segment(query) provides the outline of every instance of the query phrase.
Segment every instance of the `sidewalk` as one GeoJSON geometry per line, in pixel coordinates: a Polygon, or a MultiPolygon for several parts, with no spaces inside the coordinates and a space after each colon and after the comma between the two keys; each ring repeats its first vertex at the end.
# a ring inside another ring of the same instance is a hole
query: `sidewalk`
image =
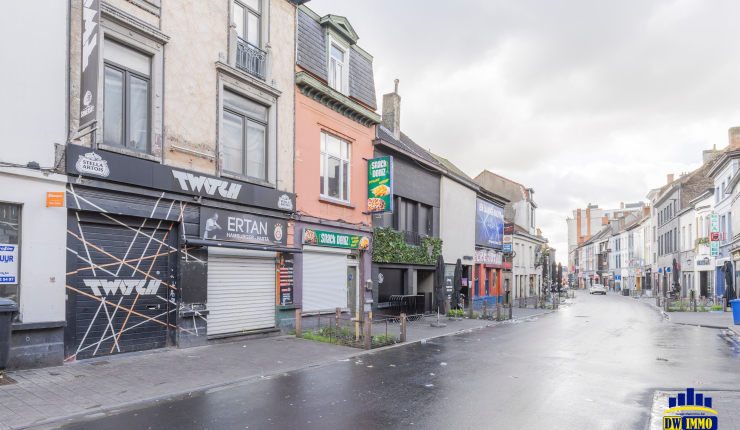
{"type": "MultiPolygon", "coordinates": [[[[290,335],[186,349],[163,349],[83,360],[61,366],[42,369],[7,372],[5,381],[16,380],[16,384],[0,385],[0,429],[19,428],[72,417],[118,409],[136,404],[247,381],[307,368],[380,350],[369,351],[300,339],[290,335]]],[[[407,342],[386,347],[392,348],[429,338],[450,335],[463,331],[502,323],[486,320],[447,321],[447,317],[440,319],[448,325],[443,328],[432,328],[429,324],[433,321],[409,323],[407,327],[407,342]]],[[[514,308],[515,319],[553,312],[552,310],[514,308]]]]}
{"type": "Polygon", "coordinates": [[[740,325],[735,325],[734,322],[732,312],[665,312],[654,304],[654,299],[631,299],[634,300],[640,300],[663,314],[670,322],[675,324],[690,325],[712,328],[727,329],[733,331],[736,335],[740,336],[740,325]]]}
{"type": "MultiPolygon", "coordinates": [[[[740,391],[706,391],[697,389],[697,391],[713,399],[712,409],[718,412],[718,428],[725,430],[740,430],[740,391]]],[[[668,398],[677,396],[678,392],[656,391],[654,395],[650,421],[648,426],[648,430],[663,430],[663,425],[662,419],[664,411],[668,409],[668,398]]]]}

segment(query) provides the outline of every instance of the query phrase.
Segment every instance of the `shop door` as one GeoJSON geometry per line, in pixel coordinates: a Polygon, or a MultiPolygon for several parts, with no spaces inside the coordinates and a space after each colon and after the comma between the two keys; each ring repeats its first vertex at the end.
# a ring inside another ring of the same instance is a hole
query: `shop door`
{"type": "Polygon", "coordinates": [[[701,271],[700,274],[700,296],[703,297],[707,297],[708,295],[708,284],[707,280],[708,276],[706,271],[701,271]]]}
{"type": "Polygon", "coordinates": [[[275,327],[276,287],[276,266],[275,257],[261,258],[243,255],[209,254],[208,271],[207,306],[209,310],[207,331],[209,336],[237,333],[275,327]]]}
{"type": "Polygon", "coordinates": [[[81,218],[101,222],[81,222],[71,217],[68,245],[76,272],[69,280],[72,284],[68,289],[68,326],[66,343],[67,359],[81,359],[104,355],[165,347],[168,343],[168,327],[175,327],[174,307],[169,300],[174,290],[170,279],[174,279],[176,259],[171,257],[176,246],[176,236],[168,228],[158,228],[157,221],[122,217],[116,217],[120,224],[110,219],[94,214],[82,213],[81,218]]]}
{"type": "Polygon", "coordinates": [[[358,311],[358,309],[362,309],[361,305],[358,301],[359,296],[358,291],[357,266],[347,266],[347,284],[348,302],[351,314],[355,315],[358,311]]]}
{"type": "Polygon", "coordinates": [[[491,269],[485,269],[486,280],[485,281],[485,295],[486,297],[490,296],[490,292],[491,288],[490,287],[491,283],[490,285],[491,278],[490,280],[491,269]]]}

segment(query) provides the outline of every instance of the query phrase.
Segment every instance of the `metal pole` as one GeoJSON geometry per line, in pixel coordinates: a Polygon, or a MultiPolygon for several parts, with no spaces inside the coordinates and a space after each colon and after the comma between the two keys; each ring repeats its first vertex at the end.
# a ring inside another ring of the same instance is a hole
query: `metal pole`
{"type": "Polygon", "coordinates": [[[497,321],[501,321],[501,303],[497,301],[497,318],[496,316],[497,321]]]}
{"type": "Polygon", "coordinates": [[[364,324],[363,328],[364,334],[364,349],[369,350],[371,349],[371,338],[372,336],[371,331],[371,327],[372,321],[369,313],[366,315],[364,315],[364,324]]]}
{"type": "Polygon", "coordinates": [[[401,314],[401,329],[400,342],[406,342],[406,314],[404,313],[405,314],[401,314]]]}

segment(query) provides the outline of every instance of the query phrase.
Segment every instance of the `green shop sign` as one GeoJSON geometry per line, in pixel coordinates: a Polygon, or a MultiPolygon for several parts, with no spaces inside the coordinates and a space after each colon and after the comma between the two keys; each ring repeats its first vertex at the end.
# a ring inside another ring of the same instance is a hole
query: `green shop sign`
{"type": "Polygon", "coordinates": [[[309,229],[304,229],[303,234],[303,244],[324,246],[357,249],[367,250],[369,246],[369,238],[365,236],[360,236],[309,229]]]}
{"type": "Polygon", "coordinates": [[[386,156],[367,160],[368,162],[368,190],[367,213],[378,213],[389,212],[393,210],[392,204],[393,200],[393,156],[386,156]]]}

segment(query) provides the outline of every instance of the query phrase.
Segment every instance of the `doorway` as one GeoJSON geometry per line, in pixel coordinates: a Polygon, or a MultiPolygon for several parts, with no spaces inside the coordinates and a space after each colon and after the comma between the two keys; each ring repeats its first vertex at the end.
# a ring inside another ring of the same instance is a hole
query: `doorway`
{"type": "Polygon", "coordinates": [[[359,302],[360,295],[358,290],[359,286],[357,273],[358,273],[358,265],[347,265],[347,291],[348,305],[351,314],[357,314],[362,307],[362,306],[359,302]]]}

